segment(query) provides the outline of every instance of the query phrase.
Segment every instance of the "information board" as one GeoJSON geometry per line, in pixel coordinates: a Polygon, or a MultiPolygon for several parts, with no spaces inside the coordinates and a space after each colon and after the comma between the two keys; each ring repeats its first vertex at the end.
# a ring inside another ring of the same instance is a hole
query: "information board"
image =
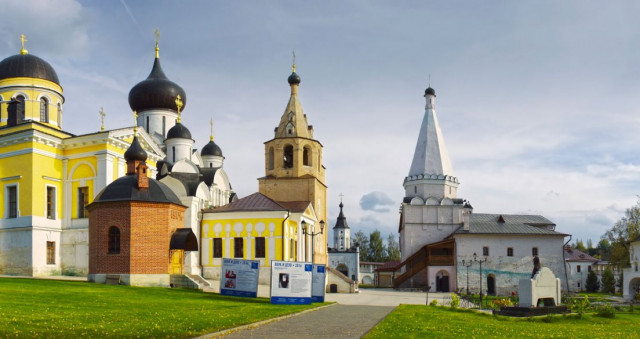
{"type": "Polygon", "coordinates": [[[244,297],[257,297],[258,282],[259,274],[259,261],[251,260],[243,260],[239,259],[223,258],[221,271],[220,290],[220,294],[244,297]]]}
{"type": "Polygon", "coordinates": [[[326,267],[322,264],[313,264],[312,281],[312,302],[324,302],[325,296],[326,267]]]}
{"type": "Polygon", "coordinates": [[[273,260],[271,267],[271,303],[276,304],[311,304],[311,298],[312,276],[313,266],[311,263],[299,262],[293,262],[277,261],[273,260]]]}

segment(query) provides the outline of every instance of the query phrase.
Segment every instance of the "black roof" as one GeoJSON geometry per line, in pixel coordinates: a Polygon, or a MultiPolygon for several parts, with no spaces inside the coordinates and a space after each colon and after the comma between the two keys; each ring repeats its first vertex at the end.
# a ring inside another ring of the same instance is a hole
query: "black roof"
{"type": "Polygon", "coordinates": [[[178,122],[168,131],[166,139],[178,138],[191,139],[192,139],[192,136],[190,132],[184,125],[179,122],[178,122]]]}
{"type": "Polygon", "coordinates": [[[179,228],[171,235],[170,246],[170,250],[177,249],[181,249],[187,251],[198,251],[198,245],[196,236],[190,228],[179,228]]]}
{"type": "Polygon", "coordinates": [[[180,86],[168,79],[161,68],[159,58],[156,58],[151,72],[147,78],[137,84],[130,90],[128,100],[132,110],[139,111],[162,108],[177,111],[175,100],[179,94],[185,108],[187,100],[186,93],[180,86]]]}
{"type": "Polygon", "coordinates": [[[30,54],[18,54],[6,58],[0,62],[0,80],[9,78],[22,77],[38,78],[51,81],[59,85],[60,85],[58,77],[54,69],[49,63],[34,55],[30,54]]]}
{"type": "Polygon", "coordinates": [[[425,91],[425,95],[434,95],[435,97],[435,90],[429,86],[425,91]]]}
{"type": "Polygon", "coordinates": [[[203,180],[207,186],[211,187],[212,186],[215,175],[215,174],[219,168],[201,167],[203,168],[199,168],[202,175],[203,180]]]}
{"type": "Polygon", "coordinates": [[[301,80],[300,76],[298,75],[294,72],[292,72],[292,73],[288,78],[288,83],[291,85],[296,84],[300,84],[301,80]]]}
{"type": "Polygon", "coordinates": [[[182,183],[185,188],[187,192],[188,196],[195,196],[197,189],[199,185],[203,180],[203,175],[200,173],[192,173],[170,172],[169,176],[176,179],[182,183]]]}
{"type": "Polygon", "coordinates": [[[138,136],[134,136],[134,138],[130,146],[124,154],[125,161],[126,160],[133,160],[144,161],[146,160],[148,156],[146,152],[141,146],[137,137],[138,136]]]}
{"type": "Polygon", "coordinates": [[[201,156],[223,156],[221,148],[212,140],[209,143],[204,146],[201,152],[201,156]]]}
{"type": "Polygon", "coordinates": [[[348,224],[347,223],[346,218],[343,213],[343,205],[342,201],[339,205],[340,209],[340,212],[335,225],[334,228],[334,229],[339,228],[349,228],[348,224]]]}
{"type": "Polygon", "coordinates": [[[139,201],[165,203],[173,203],[182,206],[182,203],[172,190],[165,184],[153,179],[149,179],[149,188],[143,189],[139,189],[137,186],[138,183],[136,175],[130,174],[117,179],[110,184],[99,193],[93,203],[105,202],[124,201],[139,201]]]}

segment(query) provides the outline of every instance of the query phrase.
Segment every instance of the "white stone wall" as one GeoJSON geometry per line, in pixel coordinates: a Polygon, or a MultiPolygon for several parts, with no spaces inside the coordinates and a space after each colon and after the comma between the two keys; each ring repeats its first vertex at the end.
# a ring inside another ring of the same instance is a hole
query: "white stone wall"
{"type": "Polygon", "coordinates": [[[336,269],[340,264],[344,264],[348,268],[348,273],[347,277],[353,280],[360,282],[362,281],[360,277],[359,266],[359,252],[328,252],[328,263],[329,267],[336,269]]]}
{"type": "Polygon", "coordinates": [[[193,147],[194,141],[190,139],[178,138],[173,138],[165,141],[166,147],[166,161],[172,164],[184,159],[190,161],[193,147]],[[175,156],[173,155],[175,151],[175,156]]]}
{"type": "MultiPolygon", "coordinates": [[[[586,283],[587,277],[589,273],[589,269],[593,264],[592,262],[588,262],[567,262],[566,265],[567,273],[569,284],[569,290],[575,292],[586,291],[586,283]],[[580,266],[581,272],[578,272],[578,266],[580,266]]],[[[566,289],[566,285],[562,286],[566,289]]]]}
{"type": "MultiPolygon", "coordinates": [[[[483,293],[487,294],[487,278],[490,273],[495,276],[496,291],[497,295],[508,295],[512,292],[517,292],[520,279],[530,278],[533,268],[532,248],[537,247],[539,257],[543,266],[549,268],[556,276],[562,280],[562,289],[566,290],[566,281],[564,267],[563,250],[564,240],[563,236],[527,235],[456,235],[457,288],[466,290],[467,282],[467,268],[462,265],[462,260],[473,261],[474,252],[481,258],[484,246],[489,246],[489,254],[488,259],[482,266],[482,281],[483,293]],[[512,257],[507,256],[507,247],[512,247],[514,252],[512,257]]],[[[479,293],[480,277],[479,263],[475,263],[468,269],[469,275],[469,290],[473,293],[479,293]]]]}
{"type": "Polygon", "coordinates": [[[88,235],[88,228],[81,228],[79,229],[65,229],[62,233],[61,237],[60,252],[61,262],[61,274],[78,275],[85,276],[88,272],[88,252],[89,248],[88,235]]]}
{"type": "Polygon", "coordinates": [[[637,292],[640,287],[640,246],[640,241],[631,243],[630,249],[630,259],[631,267],[623,270],[623,283],[622,287],[623,293],[623,297],[628,300],[633,298],[637,292]]]}
{"type": "Polygon", "coordinates": [[[21,275],[32,275],[32,233],[31,229],[0,229],[0,246],[3,250],[0,253],[0,274],[21,275]]]}
{"type": "Polygon", "coordinates": [[[428,244],[441,241],[455,231],[463,221],[463,207],[459,205],[413,205],[403,204],[403,227],[399,239],[401,250],[401,261],[403,261],[425,245],[428,244]]]}
{"type": "Polygon", "coordinates": [[[174,111],[168,110],[148,110],[138,114],[137,125],[145,129],[152,137],[157,144],[162,145],[169,129],[173,127],[176,123],[177,115],[174,111]],[[164,134],[162,124],[163,116],[165,119],[165,125],[164,134]],[[147,116],[149,123],[147,126],[147,116]]]}

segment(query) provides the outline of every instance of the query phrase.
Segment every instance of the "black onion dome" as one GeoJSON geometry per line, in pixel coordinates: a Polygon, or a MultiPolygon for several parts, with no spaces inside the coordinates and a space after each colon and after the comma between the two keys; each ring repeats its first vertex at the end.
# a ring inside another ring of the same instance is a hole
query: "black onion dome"
{"type": "Polygon", "coordinates": [[[434,95],[435,97],[435,90],[429,86],[425,91],[425,95],[434,95]]]}
{"type": "Polygon", "coordinates": [[[192,139],[192,136],[189,130],[182,124],[178,122],[168,131],[166,139],[178,138],[191,139],[192,139]]]}
{"type": "Polygon", "coordinates": [[[134,138],[130,146],[124,154],[125,161],[126,160],[131,160],[144,161],[146,160],[148,156],[146,152],[141,146],[136,135],[134,138]]]}
{"type": "Polygon", "coordinates": [[[159,58],[156,58],[151,72],[147,78],[137,84],[130,90],[128,99],[131,109],[135,111],[142,111],[150,109],[169,109],[175,111],[177,110],[175,101],[177,96],[180,95],[183,105],[182,110],[186,104],[187,100],[185,91],[178,85],[167,78],[162,69],[160,63],[159,58]]]}
{"type": "Polygon", "coordinates": [[[138,189],[138,180],[136,175],[126,175],[115,180],[100,192],[94,200],[94,203],[120,201],[143,201],[163,203],[173,203],[179,205],[183,205],[180,200],[172,190],[165,184],[153,179],[149,179],[149,185],[148,189],[138,189]]]}
{"type": "Polygon", "coordinates": [[[60,85],[57,74],[51,65],[44,60],[34,55],[28,54],[18,54],[6,58],[0,62],[0,80],[11,78],[20,77],[38,78],[50,81],[60,85]]]}
{"type": "Polygon", "coordinates": [[[209,143],[204,146],[201,152],[201,156],[223,156],[221,148],[212,140],[209,143]]]}
{"type": "Polygon", "coordinates": [[[343,208],[344,206],[342,202],[339,204],[340,210],[340,212],[335,225],[334,228],[349,228],[346,218],[343,213],[343,208]]]}
{"type": "Polygon", "coordinates": [[[300,84],[301,80],[300,76],[298,75],[294,72],[292,72],[292,73],[288,78],[288,83],[291,85],[296,84],[296,85],[300,84]]]}

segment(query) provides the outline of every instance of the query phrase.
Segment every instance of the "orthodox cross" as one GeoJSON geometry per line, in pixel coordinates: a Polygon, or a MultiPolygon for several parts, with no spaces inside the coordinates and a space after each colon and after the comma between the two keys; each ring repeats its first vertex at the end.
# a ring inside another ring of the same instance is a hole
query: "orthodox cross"
{"type": "Polygon", "coordinates": [[[176,108],[177,106],[178,117],[177,122],[180,123],[181,121],[181,110],[183,106],[184,105],[180,95],[178,95],[175,100],[176,108]]]}
{"type": "Polygon", "coordinates": [[[133,112],[134,118],[134,136],[137,135],[137,120],[138,114],[137,116],[137,111],[135,111],[133,112]]]}
{"type": "Polygon", "coordinates": [[[341,200],[341,204],[343,201],[343,196],[345,196],[341,193],[340,192],[339,196],[341,200]]]}
{"type": "Polygon", "coordinates": [[[25,48],[25,42],[28,41],[23,33],[22,35],[21,33],[20,38],[20,39],[22,47],[20,51],[20,54],[24,55],[28,53],[28,52],[25,48]]]}
{"type": "Polygon", "coordinates": [[[105,130],[104,123],[104,119],[106,115],[106,114],[103,109],[103,107],[100,108],[99,114],[101,118],[101,131],[103,131],[105,130]]]}
{"type": "Polygon", "coordinates": [[[155,44],[156,58],[159,58],[159,40],[160,34],[158,29],[157,28],[154,30],[155,38],[155,44]]]}
{"type": "Polygon", "coordinates": [[[295,58],[296,60],[295,48],[292,52],[293,56],[292,71],[295,72],[295,58]]]}
{"type": "Polygon", "coordinates": [[[210,136],[210,140],[212,141],[214,140],[213,133],[213,118],[211,118],[210,123],[210,127],[211,131],[210,136]]]}

